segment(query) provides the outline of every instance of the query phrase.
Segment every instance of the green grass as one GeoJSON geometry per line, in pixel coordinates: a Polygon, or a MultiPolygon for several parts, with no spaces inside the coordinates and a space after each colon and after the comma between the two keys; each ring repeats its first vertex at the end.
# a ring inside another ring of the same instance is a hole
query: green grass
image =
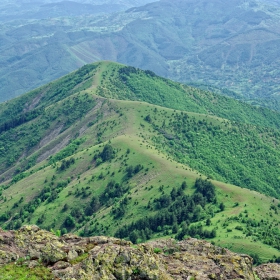
{"type": "MultiPolygon", "coordinates": [[[[213,240],[215,244],[239,253],[252,254],[258,254],[263,261],[267,261],[274,257],[279,255],[278,250],[268,245],[262,243],[260,238],[255,234],[248,236],[242,231],[236,229],[237,226],[241,226],[245,231],[249,227],[239,218],[240,213],[244,219],[246,217],[259,222],[263,220],[267,222],[264,226],[263,230],[267,231],[268,228],[275,227],[279,228],[278,222],[278,214],[273,213],[270,209],[272,205],[278,206],[279,201],[272,198],[253,191],[231,185],[224,184],[216,182],[219,200],[219,201],[223,201],[226,207],[225,211],[218,213],[215,217],[211,219],[211,227],[217,227],[217,236],[213,240]],[[228,229],[232,230],[229,233],[228,229]]],[[[256,233],[262,230],[262,226],[256,226],[255,229],[256,233]]]]}
{"type": "Polygon", "coordinates": [[[33,268],[28,268],[27,266],[14,264],[7,264],[9,265],[0,266],[0,279],[3,280],[17,279],[18,280],[28,280],[26,279],[33,280],[50,280],[54,279],[54,278],[48,269],[44,267],[40,266],[33,268]]]}
{"type": "Polygon", "coordinates": [[[280,128],[280,114],[264,108],[258,108],[225,96],[213,93],[184,85],[159,77],[148,71],[143,71],[130,67],[125,67],[117,64],[105,63],[101,69],[101,77],[103,77],[97,85],[98,87],[96,93],[101,96],[118,99],[135,100],[139,100],[162,106],[185,111],[209,114],[240,122],[249,123],[260,126],[280,128]]]}
{"type": "MultiPolygon", "coordinates": [[[[30,223],[38,223],[39,217],[44,216],[43,222],[39,225],[45,228],[61,229],[66,218],[71,212],[73,208],[81,208],[80,205],[84,205],[83,209],[90,201],[91,197],[101,195],[109,181],[113,179],[117,182],[123,182],[125,166],[143,164],[145,169],[128,181],[130,190],[128,194],[131,198],[124,218],[116,221],[110,213],[111,206],[101,208],[94,216],[82,221],[76,218],[76,227],[73,231],[82,232],[86,227],[90,228],[98,222],[103,227],[98,227],[96,234],[114,235],[116,228],[123,224],[132,222],[151,213],[146,207],[149,200],[160,196],[159,188],[162,184],[168,194],[174,187],[178,187],[185,180],[190,187],[199,175],[200,174],[187,165],[176,162],[168,153],[164,153],[155,147],[151,140],[155,133],[151,124],[143,121],[143,116],[154,111],[154,106],[143,103],[127,101],[112,101],[103,107],[105,111],[109,111],[106,106],[114,109],[105,119],[101,119],[95,124],[89,127],[74,155],[70,156],[75,158],[75,164],[62,172],[56,170],[60,165],[60,160],[55,165],[48,165],[50,161],[45,161],[45,167],[32,174],[13,185],[2,193],[8,199],[1,207],[1,211],[8,209],[15,214],[25,205],[33,200],[42,191],[43,187],[48,185],[53,181],[55,186],[59,181],[70,181],[53,202],[44,202],[25,218],[23,224],[30,223]],[[93,160],[94,154],[101,151],[107,138],[117,152],[116,157],[112,160],[95,167],[93,160]],[[85,197],[75,195],[76,190],[87,189],[90,193],[85,197]],[[102,132],[100,139],[102,143],[96,145],[95,136],[98,132],[102,132]],[[118,119],[119,125],[113,125],[117,115],[116,110],[123,113],[118,119]],[[23,195],[23,201],[17,208],[12,206],[19,200],[23,195]],[[104,179],[97,179],[101,172],[105,175],[104,179]],[[65,203],[69,206],[69,210],[63,211],[65,203]],[[104,129],[109,126],[112,124],[112,129],[104,129]],[[126,156],[127,148],[131,152],[126,156]],[[56,216],[55,221],[52,216],[56,216]]],[[[219,245],[230,246],[230,250],[243,252],[241,246],[234,236],[241,233],[235,230],[227,234],[227,228],[233,228],[240,224],[245,227],[241,222],[232,221],[226,228],[220,227],[229,216],[237,216],[246,209],[251,218],[268,219],[271,224],[276,216],[263,215],[268,213],[273,199],[255,192],[222,183],[216,182],[219,201],[223,201],[226,207],[225,211],[217,214],[211,219],[212,224],[209,228],[218,226],[217,237],[213,240],[219,245]],[[239,206],[233,207],[237,201],[239,206]],[[262,215],[256,216],[259,212],[262,215]]],[[[264,261],[276,255],[276,249],[263,245],[266,249],[263,257],[264,261]]],[[[157,116],[166,111],[166,118],[170,120],[174,110],[158,108],[157,116]]],[[[189,115],[199,121],[206,116],[194,113],[189,115]]],[[[249,237],[247,243],[251,246],[249,252],[254,252],[252,237],[249,237]]],[[[211,117],[214,124],[220,124],[222,120],[211,117]]],[[[194,191],[190,188],[185,191],[190,194],[194,191]]],[[[162,233],[154,235],[162,238],[162,233]]],[[[57,160],[63,158],[57,156],[57,160]]],[[[277,199],[273,204],[277,205],[277,199]]],[[[257,246],[255,252],[259,252],[257,246]]]]}
{"type": "MultiPolygon", "coordinates": [[[[165,108],[140,101],[107,99],[96,95],[102,86],[107,94],[117,97],[136,99],[128,88],[124,88],[119,92],[108,85],[111,79],[117,79],[123,66],[107,62],[94,65],[94,79],[87,73],[86,78],[74,86],[68,79],[70,92],[56,93],[64,80],[54,82],[54,97],[49,89],[44,101],[44,113],[3,132],[1,145],[7,148],[0,160],[3,164],[18,148],[17,157],[14,156],[14,165],[8,166],[1,165],[2,171],[2,181],[0,195],[0,225],[6,229],[15,229],[24,224],[37,224],[42,228],[74,232],[83,235],[89,234],[114,236],[117,230],[142,218],[153,216],[160,212],[154,206],[154,200],[159,198],[164,194],[169,195],[173,188],[179,188],[184,180],[188,184],[184,194],[191,196],[195,191],[193,187],[197,178],[211,178],[217,189],[217,203],[203,207],[200,220],[196,224],[208,230],[216,229],[216,236],[213,240],[216,244],[229,247],[234,251],[260,254],[264,261],[278,256],[277,252],[280,229],[277,220],[279,200],[232,184],[238,185],[257,190],[278,197],[278,169],[280,162],[278,129],[265,127],[265,120],[260,126],[238,123],[205,113],[208,109],[200,104],[195,96],[203,93],[184,89],[180,85],[155,76],[151,73],[134,70],[129,79],[135,79],[135,85],[145,84],[147,88],[140,88],[138,93],[148,99],[148,88],[155,98],[160,98],[161,90],[174,101],[173,106],[187,102],[194,111],[199,107],[200,112],[183,112],[169,108],[165,108]],[[107,143],[114,149],[114,157],[109,160],[101,161],[100,154],[107,143]],[[128,179],[126,168],[142,165],[142,169],[128,179]],[[26,149],[34,136],[38,136],[37,143],[26,149]],[[61,169],[62,161],[73,162],[65,168],[61,169]],[[114,213],[122,207],[124,211],[118,218],[114,213]],[[219,205],[222,201],[225,206],[224,212],[219,210],[219,205]],[[186,94],[191,94],[192,103],[187,101],[186,94]],[[276,229],[268,234],[264,234],[267,228],[276,229]],[[91,88],[83,91],[83,86],[91,84],[91,88]],[[108,185],[117,189],[111,193],[108,185]],[[211,219],[211,225],[206,225],[207,219],[211,219]],[[186,100],[181,99],[180,94],[184,94],[186,100]],[[20,176],[24,170],[26,176],[20,176]],[[113,180],[113,186],[108,183],[113,180]],[[56,102],[51,105],[47,102],[56,102]]],[[[177,236],[170,225],[151,234],[151,238],[162,238],[168,236],[177,236]]],[[[35,95],[27,96],[21,101],[31,103],[35,95]]],[[[252,118],[259,112],[251,108],[252,118]]],[[[184,228],[183,223],[178,225],[178,233],[184,228]]],[[[251,122],[248,115],[243,121],[251,122]]],[[[11,108],[17,104],[18,100],[12,103],[11,108]]],[[[160,99],[147,101],[160,102],[160,99]]],[[[261,114],[257,118],[264,120],[261,114]]],[[[23,106],[15,114],[23,110],[23,106]]],[[[128,81],[124,86],[129,86],[128,81]]]]}
{"type": "Polygon", "coordinates": [[[87,253],[85,253],[81,255],[74,259],[69,262],[73,265],[77,264],[81,262],[87,258],[88,258],[89,254],[87,253]]]}
{"type": "MultiPolygon", "coordinates": [[[[121,228],[122,223],[128,223],[150,214],[144,207],[150,199],[160,196],[159,187],[163,182],[165,186],[169,185],[170,187],[165,189],[167,192],[171,190],[173,186],[179,186],[183,180],[187,180],[187,184],[190,186],[198,175],[190,170],[186,170],[187,166],[177,164],[166,159],[164,155],[159,153],[155,150],[142,150],[140,145],[139,138],[119,137],[111,143],[116,149],[120,149],[124,152],[118,155],[125,154],[126,149],[129,148],[132,154],[129,158],[128,164],[135,164],[141,162],[146,162],[150,169],[149,175],[133,178],[130,183],[132,187],[131,192],[132,199],[124,219],[117,222],[121,228]],[[153,185],[153,189],[150,190],[144,189],[153,185]],[[135,207],[134,204],[135,200],[140,203],[135,207]]],[[[217,236],[214,240],[217,245],[225,246],[236,252],[246,252],[248,247],[248,253],[259,253],[259,246],[265,249],[261,255],[263,260],[271,259],[275,254],[277,257],[277,250],[260,243],[255,247],[251,237],[246,241],[240,242],[233,237],[240,234],[237,230],[231,234],[227,234],[226,229],[220,229],[220,225],[226,220],[228,216],[237,215],[245,209],[243,207],[246,202],[249,214],[253,219],[254,213],[259,213],[256,209],[257,205],[262,205],[260,213],[264,213],[269,212],[269,208],[272,202],[272,199],[251,191],[215,182],[219,197],[219,201],[224,201],[226,206],[226,211],[217,214],[212,220],[212,225],[218,225],[217,236]],[[234,208],[234,202],[238,202],[240,206],[234,208]],[[247,244],[247,246],[242,246],[239,244],[247,244]]],[[[40,226],[47,227],[53,222],[53,214],[57,217],[54,227],[59,228],[71,209],[62,213],[63,204],[67,203],[71,208],[85,205],[89,202],[89,198],[83,199],[68,195],[69,190],[73,192],[78,188],[89,186],[95,196],[101,193],[112,176],[108,176],[103,180],[96,180],[92,183],[88,184],[88,179],[93,175],[98,175],[103,169],[103,172],[112,172],[119,169],[119,164],[113,161],[111,164],[107,163],[92,170],[87,170],[87,163],[79,164],[79,162],[64,174],[65,178],[74,174],[74,170],[80,174],[79,181],[76,176],[64,190],[60,194],[59,198],[52,203],[42,204],[33,214],[30,222],[34,224],[42,213],[47,213],[45,222],[40,226]],[[82,168],[86,171],[81,174],[82,168]],[[75,169],[79,166],[78,170],[75,169]]],[[[102,234],[113,235],[115,230],[114,224],[116,222],[110,214],[110,207],[101,209],[95,216],[93,221],[98,222],[109,229],[99,231],[98,234],[102,234]]],[[[40,173],[49,178],[56,173],[54,168],[49,167],[33,175],[40,179],[40,173]]],[[[75,156],[86,162],[89,158],[88,153],[93,153],[99,147],[94,147],[88,151],[80,152],[75,156]]],[[[20,186],[25,189],[31,191],[34,187],[30,184],[31,181],[22,180],[20,186]]],[[[122,179],[124,173],[118,173],[113,178],[117,181],[122,179]]],[[[229,224],[229,228],[236,227],[236,222],[229,224]]],[[[259,215],[259,219],[266,217],[268,219],[274,220],[264,215],[259,215]]],[[[13,205],[11,201],[4,205],[13,205]]],[[[18,191],[14,191],[14,196],[21,196],[15,193],[18,191]]],[[[188,192],[193,192],[188,187],[188,192]]],[[[12,191],[12,187],[6,191],[12,191]]]]}

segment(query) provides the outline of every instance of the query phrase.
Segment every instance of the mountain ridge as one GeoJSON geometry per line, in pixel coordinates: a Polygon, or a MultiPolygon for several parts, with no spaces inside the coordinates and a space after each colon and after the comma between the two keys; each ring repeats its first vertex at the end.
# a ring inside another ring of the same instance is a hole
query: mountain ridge
{"type": "Polygon", "coordinates": [[[0,225],[6,229],[19,229],[22,225],[35,224],[45,228],[77,233],[84,236],[97,235],[119,236],[137,243],[153,238],[172,237],[180,240],[188,236],[204,238],[237,252],[260,255],[261,261],[275,261],[278,256],[280,230],[277,221],[279,204],[278,179],[278,168],[280,159],[277,123],[277,112],[251,107],[235,100],[185,86],[157,76],[152,72],[109,62],[101,62],[83,67],[79,70],[16,99],[0,105],[0,148],[1,156],[0,225]],[[241,112],[250,107],[251,112],[238,122],[208,114],[216,106],[216,114],[228,107],[227,117],[232,117],[230,112],[234,112],[233,105],[241,112]],[[257,120],[263,120],[262,126],[251,125],[257,120]],[[171,108],[162,107],[151,103],[162,105],[169,103],[171,108]],[[275,230],[265,234],[267,226],[275,230]],[[274,124],[269,123],[267,116],[273,118],[274,124]],[[189,111],[178,110],[179,105],[189,111]]]}

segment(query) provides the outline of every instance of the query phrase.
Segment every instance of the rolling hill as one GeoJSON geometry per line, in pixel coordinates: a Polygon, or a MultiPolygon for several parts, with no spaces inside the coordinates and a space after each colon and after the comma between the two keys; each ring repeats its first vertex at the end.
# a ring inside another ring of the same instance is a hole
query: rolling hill
{"type": "Polygon", "coordinates": [[[154,238],[170,236],[179,239],[189,236],[208,239],[217,244],[229,248],[233,251],[259,255],[263,262],[277,258],[280,241],[278,217],[279,201],[279,114],[265,109],[259,109],[235,100],[198,89],[185,86],[157,76],[152,72],[109,62],[100,62],[85,66],[73,73],[22,96],[0,105],[0,119],[1,187],[0,226],[6,229],[17,229],[25,224],[36,224],[43,228],[78,233],[83,236],[94,235],[107,235],[130,239],[135,243],[154,238]],[[268,233],[267,227],[274,229],[268,233]]]}

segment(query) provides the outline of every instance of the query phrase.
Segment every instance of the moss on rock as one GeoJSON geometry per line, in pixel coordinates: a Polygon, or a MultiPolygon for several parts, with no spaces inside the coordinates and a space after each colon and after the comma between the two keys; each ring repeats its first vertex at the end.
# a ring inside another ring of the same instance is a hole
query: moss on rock
{"type": "MultiPolygon", "coordinates": [[[[0,231],[0,269],[4,270],[5,265],[13,265],[17,260],[18,267],[34,269],[42,268],[46,269],[53,278],[64,280],[79,280],[140,279],[154,280],[189,279],[213,279],[217,280],[236,279],[255,280],[252,262],[252,258],[246,255],[239,255],[213,245],[205,241],[194,239],[189,239],[179,242],[171,239],[151,242],[134,246],[128,241],[101,236],[97,237],[83,238],[70,234],[58,237],[48,231],[42,230],[36,226],[26,226],[16,231],[0,231]]],[[[261,279],[275,279],[273,278],[261,278],[266,276],[260,276],[261,279]]]]}

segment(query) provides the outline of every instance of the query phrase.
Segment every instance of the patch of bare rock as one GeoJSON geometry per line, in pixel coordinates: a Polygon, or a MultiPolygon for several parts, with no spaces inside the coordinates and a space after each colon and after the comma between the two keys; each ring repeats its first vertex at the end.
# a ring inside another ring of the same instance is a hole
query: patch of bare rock
{"type": "Polygon", "coordinates": [[[0,265],[14,262],[20,258],[26,259],[26,264],[32,268],[40,263],[49,268],[56,279],[67,280],[89,280],[126,279],[167,280],[171,279],[186,280],[198,280],[211,279],[216,280],[235,279],[256,280],[256,273],[260,280],[279,279],[280,266],[276,264],[269,264],[260,266],[253,271],[252,259],[248,256],[233,253],[226,249],[220,248],[205,241],[190,238],[180,242],[171,239],[150,242],[145,244],[134,245],[130,242],[114,238],[104,237],[90,237],[84,238],[69,234],[59,237],[36,226],[26,226],[16,231],[0,231],[0,265]]]}
{"type": "Polygon", "coordinates": [[[254,269],[256,270],[255,271],[259,278],[259,279],[264,280],[280,280],[280,264],[273,263],[269,263],[267,264],[263,264],[254,269]]]}

